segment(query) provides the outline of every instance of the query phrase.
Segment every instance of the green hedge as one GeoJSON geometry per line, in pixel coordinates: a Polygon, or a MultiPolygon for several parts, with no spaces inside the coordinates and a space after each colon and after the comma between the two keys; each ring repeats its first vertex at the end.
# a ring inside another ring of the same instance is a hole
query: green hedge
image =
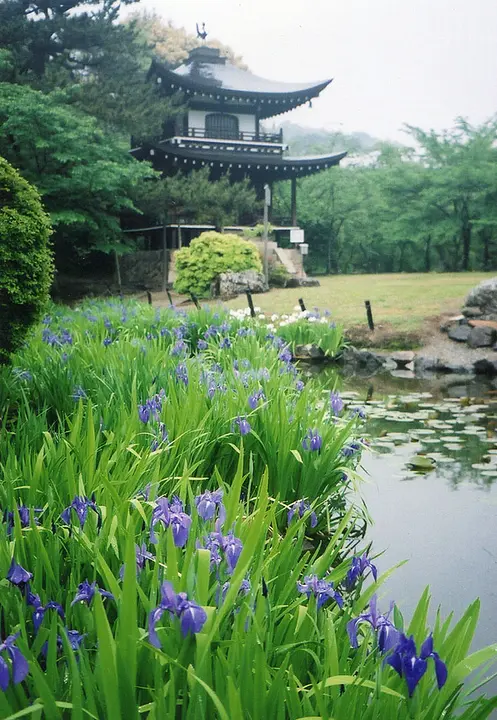
{"type": "Polygon", "coordinates": [[[43,209],[38,193],[4,158],[0,157],[0,358],[0,363],[8,362],[10,354],[21,345],[30,326],[39,318],[48,299],[53,272],[52,256],[49,241],[51,233],[50,219],[43,209]]]}
{"type": "Polygon", "coordinates": [[[202,297],[209,294],[211,284],[219,274],[226,272],[235,272],[252,269],[261,272],[262,265],[258,249],[253,243],[234,234],[223,234],[213,231],[203,233],[192,241],[189,247],[177,251],[175,255],[176,278],[175,289],[181,293],[192,292],[202,297]]]}

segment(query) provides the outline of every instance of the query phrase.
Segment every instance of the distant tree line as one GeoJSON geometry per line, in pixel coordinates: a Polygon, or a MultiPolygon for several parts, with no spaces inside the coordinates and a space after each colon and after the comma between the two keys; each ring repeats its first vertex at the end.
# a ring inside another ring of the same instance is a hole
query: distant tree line
{"type": "MultiPolygon", "coordinates": [[[[452,130],[443,133],[427,132],[416,127],[406,126],[415,148],[382,144],[370,163],[351,162],[349,166],[333,169],[300,181],[298,192],[298,220],[310,245],[309,269],[324,273],[453,271],[497,269],[497,118],[476,127],[459,118],[452,130]]],[[[275,192],[275,218],[289,215],[290,200],[288,184],[280,183],[275,192]]]]}

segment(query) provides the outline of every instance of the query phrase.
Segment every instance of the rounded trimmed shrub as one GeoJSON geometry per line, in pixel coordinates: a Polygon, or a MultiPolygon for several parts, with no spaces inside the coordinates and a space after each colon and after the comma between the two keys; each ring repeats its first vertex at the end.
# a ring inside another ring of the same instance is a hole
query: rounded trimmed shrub
{"type": "Polygon", "coordinates": [[[192,292],[200,296],[205,296],[209,294],[211,284],[220,273],[248,270],[262,271],[262,265],[259,253],[255,244],[235,234],[225,234],[212,231],[208,231],[193,239],[189,247],[178,250],[175,254],[175,264],[176,274],[175,289],[181,293],[192,292]]]}
{"type": "Polygon", "coordinates": [[[10,356],[22,343],[31,325],[38,320],[49,298],[49,291],[53,275],[52,255],[49,240],[52,231],[49,217],[43,209],[39,194],[4,158],[0,157],[0,364],[8,362],[10,356]]]}

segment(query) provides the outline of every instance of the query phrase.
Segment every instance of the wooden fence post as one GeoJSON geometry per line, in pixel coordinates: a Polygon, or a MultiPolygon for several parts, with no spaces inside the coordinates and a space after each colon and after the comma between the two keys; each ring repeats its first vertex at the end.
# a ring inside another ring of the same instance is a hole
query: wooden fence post
{"type": "Polygon", "coordinates": [[[369,328],[372,332],[375,329],[372,312],[371,304],[369,300],[365,300],[365,304],[369,328]]]}
{"type": "Polygon", "coordinates": [[[254,318],[256,314],[255,311],[252,298],[251,292],[247,289],[246,294],[250,311],[251,317],[254,318]]]}

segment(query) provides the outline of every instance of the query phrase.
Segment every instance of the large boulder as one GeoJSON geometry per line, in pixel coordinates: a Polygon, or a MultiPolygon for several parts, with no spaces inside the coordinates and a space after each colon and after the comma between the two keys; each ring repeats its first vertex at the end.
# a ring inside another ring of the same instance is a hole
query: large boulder
{"type": "Polygon", "coordinates": [[[471,333],[471,328],[467,325],[460,325],[456,325],[456,326],[449,329],[448,333],[449,339],[459,342],[467,342],[469,337],[471,333]]]}
{"type": "Polygon", "coordinates": [[[484,347],[488,347],[492,346],[495,339],[496,333],[494,328],[482,326],[472,327],[467,341],[468,345],[473,348],[484,347]]]}
{"type": "Polygon", "coordinates": [[[263,274],[254,270],[247,270],[238,272],[229,272],[220,274],[215,282],[211,286],[212,295],[224,298],[229,298],[246,292],[257,293],[267,292],[269,287],[263,274]]]}
{"type": "Polygon", "coordinates": [[[470,291],[465,301],[465,307],[479,308],[483,314],[479,317],[483,319],[497,320],[497,276],[483,281],[470,291]]]}

